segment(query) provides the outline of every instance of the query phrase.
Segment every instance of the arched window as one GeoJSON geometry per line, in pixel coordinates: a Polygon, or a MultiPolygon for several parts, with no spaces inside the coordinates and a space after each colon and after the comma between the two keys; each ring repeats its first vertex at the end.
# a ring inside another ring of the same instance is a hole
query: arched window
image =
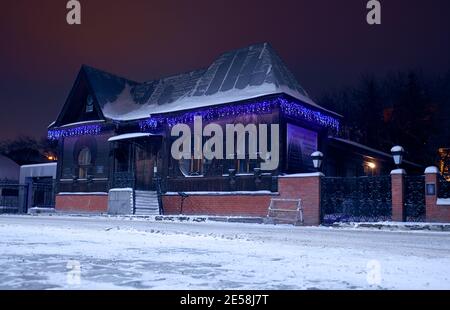
{"type": "Polygon", "coordinates": [[[79,174],[79,176],[78,174],[79,179],[87,179],[88,177],[88,171],[92,163],[90,162],[92,161],[91,152],[89,148],[85,147],[79,152],[78,158],[79,174]]]}
{"type": "Polygon", "coordinates": [[[90,113],[94,111],[94,101],[92,96],[90,95],[89,94],[86,100],[86,113],[90,113]]]}

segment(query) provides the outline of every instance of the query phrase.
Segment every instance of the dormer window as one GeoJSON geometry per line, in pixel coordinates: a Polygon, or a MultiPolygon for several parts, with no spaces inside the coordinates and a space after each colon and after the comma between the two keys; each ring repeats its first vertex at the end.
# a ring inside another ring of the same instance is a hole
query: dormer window
{"type": "Polygon", "coordinates": [[[89,94],[86,100],[86,113],[90,113],[94,111],[94,101],[92,96],[90,95],[89,94]]]}

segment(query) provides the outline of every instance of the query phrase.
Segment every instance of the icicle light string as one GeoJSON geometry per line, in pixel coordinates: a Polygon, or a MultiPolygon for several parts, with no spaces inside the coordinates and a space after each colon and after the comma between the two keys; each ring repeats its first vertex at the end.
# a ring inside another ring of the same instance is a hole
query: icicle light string
{"type": "MultiPolygon", "coordinates": [[[[164,117],[165,116],[155,116],[139,122],[141,132],[151,132],[160,130],[166,123],[170,128],[177,124],[189,124],[193,122],[195,116],[200,116],[206,122],[226,117],[233,117],[241,115],[258,114],[271,114],[275,108],[279,107],[282,113],[287,116],[315,123],[323,127],[326,127],[339,132],[340,122],[338,119],[318,111],[313,110],[301,104],[287,100],[283,98],[276,98],[278,99],[266,100],[253,103],[215,107],[211,107],[204,110],[189,112],[180,115],[164,117]]],[[[102,126],[98,125],[87,125],[74,128],[49,130],[48,134],[48,138],[52,140],[57,140],[62,137],[68,137],[84,135],[96,135],[100,134],[102,130],[102,126]]]]}
{"type": "Polygon", "coordinates": [[[338,131],[340,126],[339,120],[321,112],[315,111],[295,102],[291,102],[285,99],[278,98],[273,100],[268,100],[255,103],[217,107],[212,107],[205,110],[184,113],[178,116],[168,117],[156,116],[140,122],[141,131],[154,131],[160,129],[162,125],[166,123],[171,127],[177,124],[188,124],[193,122],[195,116],[201,116],[204,121],[210,121],[226,117],[232,117],[240,115],[257,114],[270,114],[276,106],[280,107],[282,113],[288,116],[308,121],[338,131]]]}

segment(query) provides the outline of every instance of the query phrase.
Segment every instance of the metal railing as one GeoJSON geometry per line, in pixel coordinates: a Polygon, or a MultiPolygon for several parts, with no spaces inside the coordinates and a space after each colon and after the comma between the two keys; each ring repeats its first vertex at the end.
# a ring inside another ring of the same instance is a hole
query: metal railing
{"type": "Polygon", "coordinates": [[[326,225],[336,222],[366,222],[387,221],[392,218],[392,201],[391,180],[391,176],[378,176],[376,177],[325,177],[321,178],[321,215],[322,223],[326,225]]]}
{"type": "Polygon", "coordinates": [[[5,181],[0,182],[0,213],[26,213],[28,208],[27,209],[28,195],[29,188],[27,185],[15,184],[15,182],[5,181]]]}
{"type": "Polygon", "coordinates": [[[411,222],[424,222],[426,219],[425,192],[425,176],[405,176],[405,209],[406,221],[411,222]]]}
{"type": "Polygon", "coordinates": [[[135,174],[131,172],[114,172],[112,179],[110,188],[135,188],[135,174]]]}

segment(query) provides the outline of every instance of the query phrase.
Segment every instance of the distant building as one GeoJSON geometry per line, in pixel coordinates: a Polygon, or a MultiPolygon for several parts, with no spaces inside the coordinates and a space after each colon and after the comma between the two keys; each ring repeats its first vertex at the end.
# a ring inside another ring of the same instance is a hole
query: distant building
{"type": "Polygon", "coordinates": [[[54,186],[54,181],[56,177],[57,163],[47,163],[43,164],[25,165],[20,167],[20,184],[27,187],[26,198],[24,202],[24,208],[28,210],[28,211],[33,208],[54,208],[54,201],[55,197],[54,186]]]}
{"type": "Polygon", "coordinates": [[[19,190],[17,186],[19,182],[20,170],[20,166],[15,162],[8,158],[4,156],[0,155],[0,214],[2,213],[17,212],[15,207],[18,203],[19,199],[19,190]]]}
{"type": "Polygon", "coordinates": [[[0,155],[0,182],[8,180],[9,181],[13,181],[18,182],[19,180],[20,171],[20,167],[17,163],[10,159],[4,156],[0,155]]]}

